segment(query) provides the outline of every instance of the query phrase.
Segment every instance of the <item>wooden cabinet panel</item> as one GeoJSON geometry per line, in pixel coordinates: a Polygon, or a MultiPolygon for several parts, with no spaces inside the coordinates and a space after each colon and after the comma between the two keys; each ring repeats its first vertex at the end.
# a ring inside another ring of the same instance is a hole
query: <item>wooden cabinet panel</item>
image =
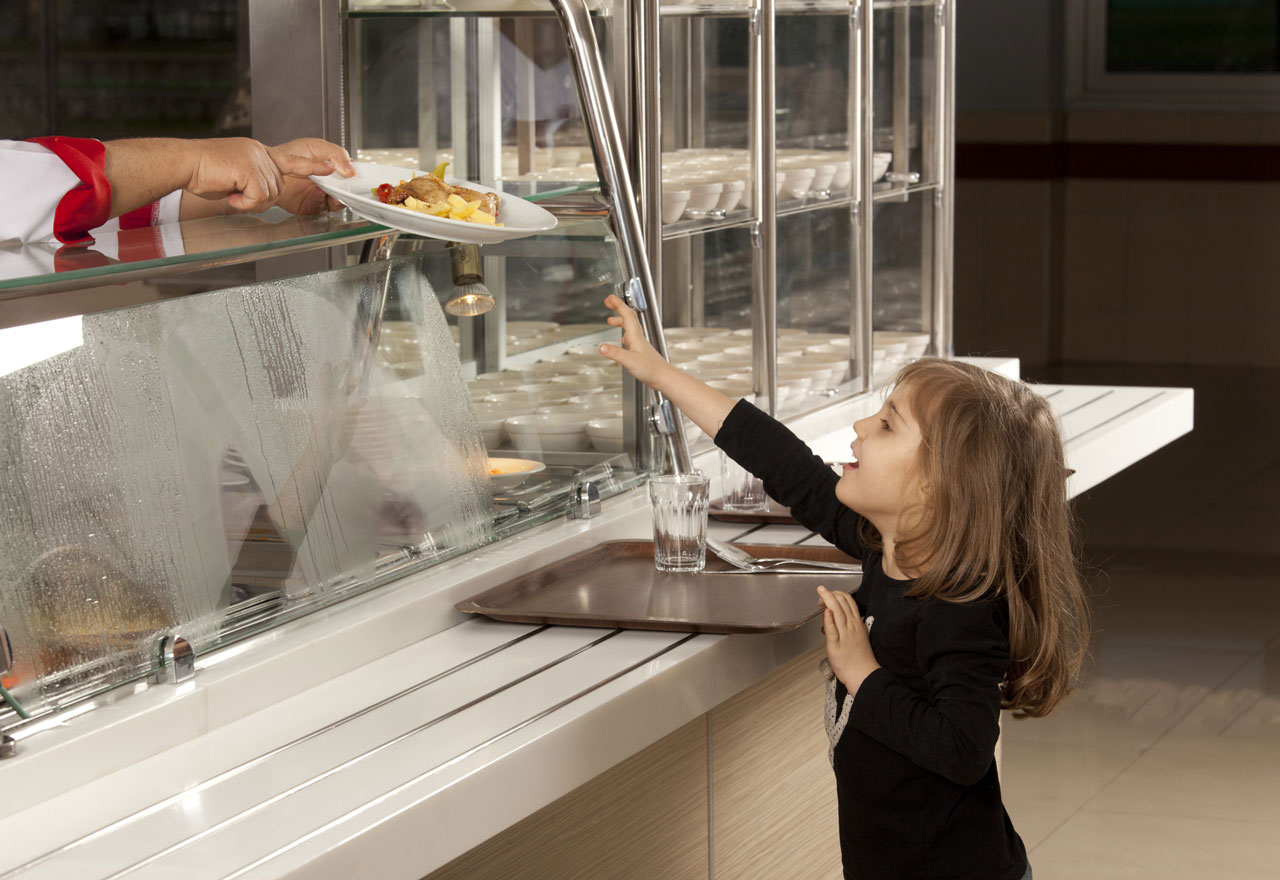
{"type": "Polygon", "coordinates": [[[827,741],[823,725],[824,683],[818,666],[825,652],[819,646],[711,711],[713,803],[713,880],[758,880],[765,877],[786,880],[834,880],[842,876],[834,776],[827,758],[827,741]]]}
{"type": "Polygon", "coordinates": [[[629,880],[644,878],[667,880],[706,880],[708,874],[706,721],[703,715],[429,875],[426,880],[629,880]]]}

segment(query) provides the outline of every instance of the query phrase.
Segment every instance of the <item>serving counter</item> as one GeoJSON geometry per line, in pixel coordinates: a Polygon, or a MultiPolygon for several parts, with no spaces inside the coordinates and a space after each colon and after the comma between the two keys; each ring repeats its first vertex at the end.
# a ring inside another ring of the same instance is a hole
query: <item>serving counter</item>
{"type": "MultiPolygon", "coordinates": [[[[607,540],[649,537],[649,512],[643,490],[618,493],[593,520],[555,520],[381,588],[203,657],[193,680],[100,698],[91,711],[59,713],[33,746],[0,765],[0,878],[396,878],[518,876],[769,876],[768,861],[789,858],[787,876],[833,876],[838,864],[833,788],[826,765],[816,664],[822,644],[818,620],[785,634],[723,636],[508,624],[460,615],[453,604],[517,574],[607,540]],[[792,847],[770,846],[781,834],[791,837],[792,847]]],[[[1193,393],[1188,389],[1042,386],[1062,421],[1075,495],[1191,429],[1193,393]]],[[[821,455],[847,450],[851,422],[874,409],[874,401],[860,398],[811,413],[791,425],[821,455]]],[[[821,541],[799,526],[753,526],[712,521],[714,538],[780,544],[821,541]]],[[[1016,373],[1017,363],[986,360],[983,365],[1016,373]]],[[[693,462],[714,475],[714,452],[693,462]]]]}

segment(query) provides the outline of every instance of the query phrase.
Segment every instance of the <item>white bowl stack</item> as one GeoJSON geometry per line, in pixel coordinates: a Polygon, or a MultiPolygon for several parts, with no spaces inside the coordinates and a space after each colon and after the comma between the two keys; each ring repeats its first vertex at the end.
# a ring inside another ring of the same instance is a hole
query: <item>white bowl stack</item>
{"type": "Polygon", "coordinates": [[[880,367],[895,369],[909,361],[924,356],[931,340],[930,334],[921,332],[882,330],[877,330],[873,332],[874,350],[881,359],[880,367]]]}
{"type": "MultiPolygon", "coordinates": [[[[538,362],[498,372],[483,374],[468,383],[487,448],[524,452],[594,451],[616,455],[623,447],[621,369],[600,355],[595,344],[571,345],[538,362]]],[[[673,327],[664,329],[671,361],[731,397],[749,397],[753,394],[751,328],[699,327],[673,327]]],[[[848,379],[852,346],[848,333],[809,332],[799,328],[778,328],[778,406],[793,406],[815,394],[825,395],[848,379]]],[[[876,330],[873,369],[887,368],[924,353],[930,340],[928,334],[876,330]]],[[[547,322],[510,322],[518,334],[550,334],[547,322]]],[[[702,434],[690,422],[688,434],[691,442],[702,434]]]]}
{"type": "MultiPolygon", "coordinates": [[[[593,445],[585,427],[589,421],[601,418],[621,417],[621,369],[598,353],[597,344],[579,344],[559,348],[558,353],[536,362],[498,372],[482,374],[467,384],[488,449],[509,449],[520,453],[584,451],[593,445]]],[[[606,325],[572,325],[565,327],[548,322],[507,322],[512,335],[547,337],[564,333],[564,339],[576,339],[586,334],[611,329],[606,325]]],[[[607,451],[620,444],[608,443],[607,451]]]]}

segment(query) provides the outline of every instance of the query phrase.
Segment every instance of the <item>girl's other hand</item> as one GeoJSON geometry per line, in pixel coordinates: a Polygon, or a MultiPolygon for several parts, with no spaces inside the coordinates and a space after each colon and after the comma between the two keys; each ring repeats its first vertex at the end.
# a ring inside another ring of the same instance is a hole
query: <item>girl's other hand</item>
{"type": "Polygon", "coordinates": [[[619,364],[638,380],[651,387],[661,391],[660,384],[667,373],[675,369],[660,356],[647,339],[642,329],[636,312],[622,301],[619,296],[610,294],[603,303],[617,314],[608,318],[608,324],[623,329],[622,347],[610,344],[601,344],[599,348],[601,354],[619,364]]]}
{"type": "Polygon", "coordinates": [[[827,657],[834,674],[846,687],[850,696],[854,696],[861,684],[872,671],[879,667],[870,645],[868,632],[852,595],[842,591],[833,592],[820,585],[817,590],[824,607],[823,631],[825,636],[827,657]]]}

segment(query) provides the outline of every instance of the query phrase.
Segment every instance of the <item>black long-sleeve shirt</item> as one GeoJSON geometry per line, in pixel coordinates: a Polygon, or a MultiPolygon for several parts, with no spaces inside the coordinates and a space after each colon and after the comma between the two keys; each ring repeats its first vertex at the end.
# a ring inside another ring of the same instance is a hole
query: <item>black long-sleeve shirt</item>
{"type": "MultiPolygon", "coordinates": [[[[1009,662],[1007,606],[998,600],[963,603],[905,597],[912,581],[892,578],[883,572],[881,552],[865,545],[858,534],[861,517],[835,498],[836,474],[783,425],[741,400],[716,434],[716,444],[763,481],[767,494],[790,508],[794,519],[864,563],[861,585],[854,597],[869,628],[870,643],[880,666],[861,685],[853,699],[846,728],[834,748],[844,877],[882,880],[1021,880],[1027,865],[1025,849],[1004,808],[994,758],[1000,710],[1000,686],[1009,662]]],[[[837,706],[845,699],[844,685],[837,685],[837,706]]]]}

